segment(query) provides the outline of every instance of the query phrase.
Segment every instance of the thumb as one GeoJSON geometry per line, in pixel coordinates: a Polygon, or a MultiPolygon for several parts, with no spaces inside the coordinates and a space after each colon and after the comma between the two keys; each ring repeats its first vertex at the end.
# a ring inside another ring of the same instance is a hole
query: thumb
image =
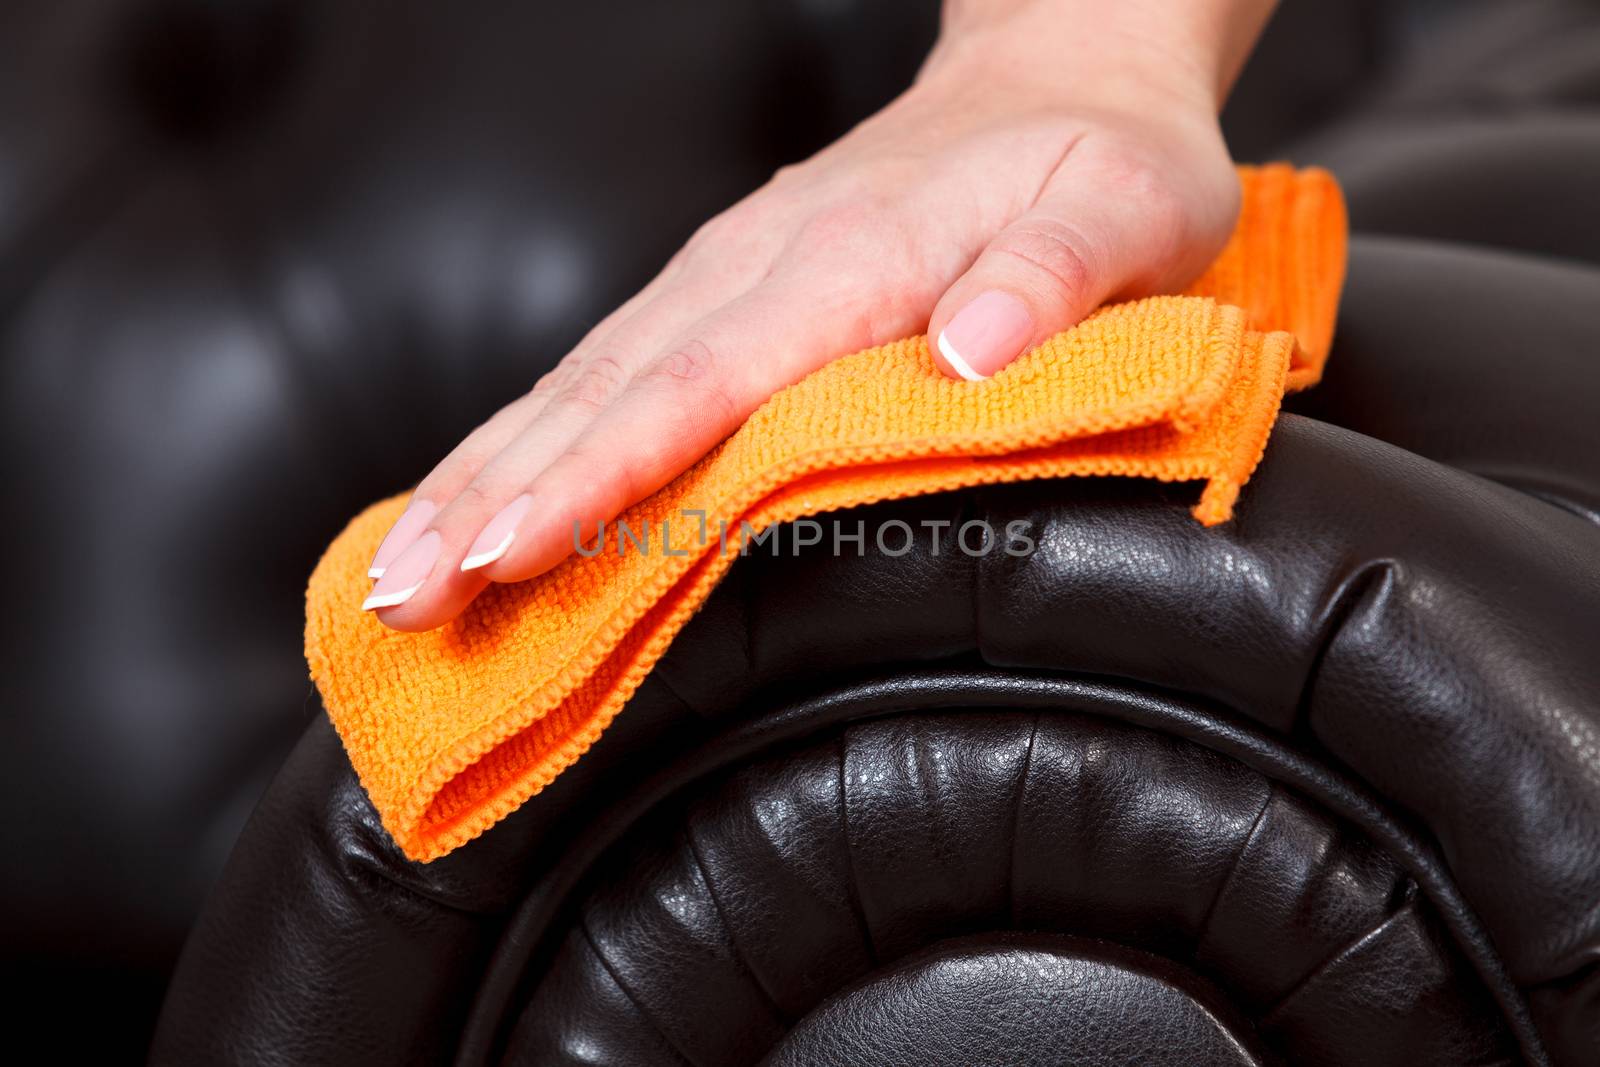
{"type": "Polygon", "coordinates": [[[929,336],[935,339],[936,361],[948,375],[974,381],[986,379],[1034,346],[1072,326],[1113,295],[1139,295],[1162,279],[1179,243],[1182,216],[1164,196],[1137,206],[1127,189],[1117,190],[1079,177],[1043,198],[991,241],[968,270],[940,299],[930,322],[929,336]]]}

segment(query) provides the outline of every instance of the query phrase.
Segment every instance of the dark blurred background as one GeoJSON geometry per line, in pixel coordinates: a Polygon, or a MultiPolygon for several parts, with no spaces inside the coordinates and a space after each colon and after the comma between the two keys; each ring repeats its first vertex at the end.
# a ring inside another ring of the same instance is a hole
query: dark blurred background
{"type": "MultiPolygon", "coordinates": [[[[360,505],[408,486],[479,420],[529,386],[585,329],[647,279],[698,223],[885,103],[910,80],[937,29],[937,0],[612,0],[584,4],[306,0],[9,0],[0,9],[0,549],[5,568],[0,923],[13,1032],[50,1034],[63,1054],[139,1059],[185,930],[247,814],[291,742],[318,711],[301,658],[301,590],[320,550],[360,505]]],[[[1600,93],[1576,59],[1600,47],[1594,4],[1579,0],[1285,0],[1224,116],[1236,157],[1340,164],[1341,127],[1353,113],[1390,126],[1397,144],[1428,136],[1437,87],[1470,83],[1473,111],[1446,120],[1516,127],[1525,96],[1571,101],[1560,121],[1596,123],[1600,93]]],[[[1344,173],[1359,226],[1403,226],[1362,205],[1359,176],[1344,173]]]]}

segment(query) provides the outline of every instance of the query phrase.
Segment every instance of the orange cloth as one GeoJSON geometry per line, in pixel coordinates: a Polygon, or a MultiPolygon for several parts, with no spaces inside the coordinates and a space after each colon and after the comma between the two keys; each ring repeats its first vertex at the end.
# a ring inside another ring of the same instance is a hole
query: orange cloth
{"type": "Polygon", "coordinates": [[[621,517],[633,529],[699,531],[685,510],[704,509],[713,533],[703,546],[675,531],[674,544],[689,555],[616,551],[614,523],[600,556],[572,558],[535,580],[489,587],[457,620],[428,634],[393,633],[361,609],[371,555],[405,503],[401,496],[376,504],[357,517],[331,546],[312,576],[307,594],[306,654],[325,706],[383,823],[409,857],[426,862],[449,852],[504,818],[580,757],[604,730],[738,554],[720,549],[715,531],[725,518],[734,546],[742,519],[755,529],[832,509],[986,483],[1075,475],[1119,475],[1204,482],[1194,514],[1205,525],[1223,522],[1262,454],[1284,391],[1318,381],[1330,342],[1346,254],[1343,198],[1329,174],[1274,166],[1240,169],[1244,195],[1240,226],[1220,258],[1186,293],[1106,307],[979,385],[951,380],[937,373],[921,336],[838,359],[769,400],[742,428],[677,480],[621,517]]]}

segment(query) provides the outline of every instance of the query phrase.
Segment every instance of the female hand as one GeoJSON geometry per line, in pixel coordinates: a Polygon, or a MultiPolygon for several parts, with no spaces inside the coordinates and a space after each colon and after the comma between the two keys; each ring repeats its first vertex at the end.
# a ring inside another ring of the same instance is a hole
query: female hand
{"type": "Polygon", "coordinates": [[[945,374],[979,381],[1106,301],[1179,289],[1202,270],[1226,242],[1237,214],[1238,186],[1216,119],[1221,99],[1271,8],[1267,0],[948,0],[942,36],[914,85],[892,104],[809,161],[782,170],[762,188],[705,225],[644,289],[594,328],[552,372],[466,438],[423,480],[373,560],[374,589],[364,606],[397,630],[434,628],[458,614],[488,583],[525,580],[557,564],[572,550],[575,521],[588,531],[671,480],[722,440],[770,395],[836,357],[927,330],[945,374]]]}

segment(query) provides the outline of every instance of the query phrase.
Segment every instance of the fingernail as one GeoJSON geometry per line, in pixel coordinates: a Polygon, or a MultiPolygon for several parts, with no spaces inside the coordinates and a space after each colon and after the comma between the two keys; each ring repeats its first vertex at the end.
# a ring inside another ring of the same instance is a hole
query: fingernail
{"type": "Polygon", "coordinates": [[[429,576],[441,551],[441,539],[438,531],[429,531],[417,539],[391,562],[362,605],[364,611],[401,604],[410,599],[421,587],[429,576]]]}
{"type": "Polygon", "coordinates": [[[937,342],[939,350],[953,370],[968,381],[984,381],[1018,356],[1033,335],[1034,323],[1026,306],[1016,297],[1003,291],[991,290],[980,294],[959,311],[941,332],[937,342]]]}
{"type": "Polygon", "coordinates": [[[533,502],[531,495],[523,494],[506,506],[491,519],[472,544],[467,555],[460,564],[460,570],[466,572],[485,566],[499,559],[508,551],[516,536],[518,524],[531,508],[533,502]]]}
{"type": "Polygon", "coordinates": [[[390,529],[376,551],[369,567],[368,576],[374,579],[382,578],[388,565],[395,559],[419,537],[437,512],[437,505],[425,500],[417,500],[412,502],[390,529]]]}

